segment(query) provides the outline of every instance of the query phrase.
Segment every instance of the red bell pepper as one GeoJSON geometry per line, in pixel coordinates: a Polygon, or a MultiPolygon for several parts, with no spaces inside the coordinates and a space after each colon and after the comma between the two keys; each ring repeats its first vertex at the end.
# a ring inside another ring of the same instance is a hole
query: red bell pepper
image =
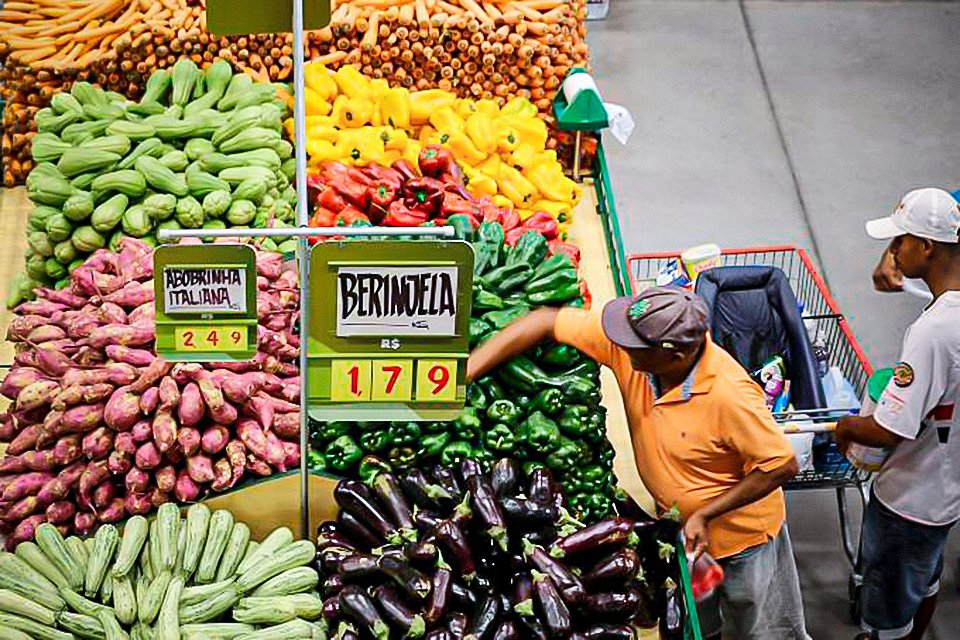
{"type": "Polygon", "coordinates": [[[414,180],[420,176],[418,172],[410,163],[402,159],[394,162],[390,167],[400,173],[404,181],[414,180]]]}
{"type": "Polygon", "coordinates": [[[419,167],[423,175],[435,178],[449,172],[449,166],[454,162],[451,153],[438,145],[428,145],[422,149],[418,157],[418,161],[419,167]]]}
{"type": "Polygon", "coordinates": [[[380,183],[387,183],[392,187],[394,191],[399,191],[403,185],[404,179],[400,172],[395,169],[375,164],[371,164],[361,170],[364,174],[374,181],[375,184],[380,183]]]}
{"type": "Polygon", "coordinates": [[[401,200],[395,200],[389,207],[388,213],[383,220],[382,224],[385,226],[417,226],[427,221],[430,218],[426,212],[418,210],[413,210],[408,207],[401,200]]]}
{"type": "Polygon", "coordinates": [[[443,197],[440,213],[445,217],[457,214],[466,214],[473,220],[477,219],[479,215],[479,207],[470,200],[465,199],[448,191],[443,194],[443,197]]]}
{"type": "Polygon", "coordinates": [[[340,162],[330,161],[329,162],[323,163],[320,168],[320,174],[322,178],[328,179],[337,176],[346,176],[348,173],[348,167],[340,162]]]}
{"type": "Polygon", "coordinates": [[[500,210],[489,198],[485,197],[479,200],[478,205],[482,222],[500,222],[501,216],[500,210]]]}
{"type": "Polygon", "coordinates": [[[368,208],[368,212],[372,221],[378,225],[387,214],[390,206],[399,196],[398,192],[392,184],[387,181],[377,181],[370,188],[370,204],[368,208]]]}
{"type": "Polygon", "coordinates": [[[369,219],[364,212],[348,204],[336,217],[336,226],[349,226],[358,220],[369,222],[369,219]]]}
{"type": "Polygon", "coordinates": [[[521,221],[518,213],[513,209],[504,209],[506,208],[500,210],[500,216],[499,221],[505,232],[508,232],[518,227],[521,221]]]}
{"type": "Polygon", "coordinates": [[[557,238],[559,231],[559,226],[557,220],[552,216],[545,212],[536,212],[522,223],[522,227],[539,232],[548,240],[552,240],[557,238]]]}
{"type": "Polygon", "coordinates": [[[473,202],[477,201],[466,189],[461,183],[451,182],[444,179],[449,176],[446,174],[441,180],[444,184],[444,190],[447,192],[452,193],[466,200],[473,202]]]}
{"type": "Polygon", "coordinates": [[[518,241],[523,235],[532,231],[523,227],[516,227],[506,233],[504,242],[511,247],[514,247],[518,241]]]}
{"type": "Polygon", "coordinates": [[[334,212],[338,212],[347,206],[347,202],[334,188],[327,184],[322,184],[322,187],[314,199],[314,203],[319,206],[334,212]]]}
{"type": "Polygon", "coordinates": [[[592,305],[592,295],[587,284],[586,280],[581,280],[580,285],[581,296],[584,302],[583,308],[589,310],[592,305]]]}
{"type": "Polygon", "coordinates": [[[374,181],[364,173],[360,168],[354,167],[348,167],[347,176],[354,181],[366,186],[370,186],[374,181]]]}
{"type": "Polygon", "coordinates": [[[454,182],[461,185],[464,185],[464,174],[454,159],[451,159],[446,172],[441,178],[444,182],[454,182]]]}
{"type": "Polygon", "coordinates": [[[424,177],[407,182],[403,188],[403,192],[406,197],[406,203],[409,208],[425,212],[428,219],[438,214],[444,198],[443,185],[437,180],[428,177],[424,177]]]}
{"type": "Polygon", "coordinates": [[[337,215],[336,213],[322,206],[316,209],[310,219],[310,226],[315,227],[328,227],[335,226],[337,215]]]}
{"type": "Polygon", "coordinates": [[[348,203],[363,211],[369,206],[370,192],[367,185],[357,182],[346,176],[336,176],[328,182],[348,203]]]}
{"type": "Polygon", "coordinates": [[[576,267],[579,265],[581,258],[580,249],[575,245],[558,240],[553,240],[548,243],[548,251],[550,255],[563,254],[567,255],[576,267]]]}

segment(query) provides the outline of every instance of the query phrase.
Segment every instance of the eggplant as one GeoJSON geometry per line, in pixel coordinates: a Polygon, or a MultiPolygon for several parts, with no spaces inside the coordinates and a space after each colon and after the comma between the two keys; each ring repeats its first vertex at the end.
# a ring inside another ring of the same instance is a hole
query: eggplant
{"type": "Polygon", "coordinates": [[[379,573],[378,558],[374,555],[362,553],[355,553],[341,560],[339,567],[338,572],[345,583],[353,583],[360,582],[372,575],[379,573]]]}
{"type": "Polygon", "coordinates": [[[587,594],[582,582],[575,574],[545,552],[542,548],[525,541],[524,548],[524,555],[537,570],[551,577],[557,588],[562,594],[564,599],[571,604],[579,604],[587,594]]]}
{"type": "Polygon", "coordinates": [[[535,615],[533,607],[534,589],[532,580],[526,572],[515,574],[513,581],[513,591],[511,609],[516,614],[521,617],[529,617],[535,615]]]}
{"type": "Polygon", "coordinates": [[[519,621],[526,631],[524,635],[526,639],[533,640],[549,640],[550,637],[546,631],[544,626],[538,618],[532,615],[530,616],[522,616],[518,618],[519,621]]]}
{"type": "Polygon", "coordinates": [[[357,553],[355,549],[342,547],[328,547],[319,553],[320,563],[326,573],[339,573],[342,562],[347,558],[357,553]]]}
{"type": "Polygon", "coordinates": [[[339,594],[344,586],[343,580],[339,574],[333,574],[326,579],[323,585],[323,596],[328,598],[339,594]]]}
{"type": "Polygon", "coordinates": [[[477,514],[485,526],[487,532],[501,547],[505,551],[507,547],[507,537],[506,522],[495,495],[488,479],[482,475],[478,474],[465,479],[466,485],[471,497],[471,502],[477,514]]]}
{"type": "Polygon", "coordinates": [[[383,513],[377,499],[369,489],[359,481],[348,479],[339,481],[334,491],[334,498],[340,508],[351,513],[358,520],[388,541],[398,533],[397,528],[383,513]]]}
{"type": "Polygon", "coordinates": [[[414,525],[409,504],[395,476],[391,473],[381,472],[376,475],[371,484],[374,492],[389,513],[394,523],[402,529],[409,531],[414,530],[414,525]]]}
{"type": "Polygon", "coordinates": [[[431,471],[431,475],[435,482],[438,484],[452,496],[454,501],[457,502],[462,498],[464,492],[461,487],[455,473],[452,469],[439,465],[435,465],[431,471]]]}
{"type": "Polygon", "coordinates": [[[583,599],[583,606],[591,613],[609,620],[618,622],[631,620],[639,612],[641,605],[641,594],[635,586],[624,591],[595,593],[589,594],[583,599]]]}
{"type": "Polygon", "coordinates": [[[533,572],[534,591],[541,608],[541,618],[549,635],[553,637],[564,637],[570,632],[572,621],[570,612],[565,603],[563,598],[550,576],[537,570],[533,572]]]}
{"type": "Polygon", "coordinates": [[[454,640],[454,638],[450,631],[444,628],[438,628],[431,631],[425,636],[424,640],[454,640]]]}
{"type": "Polygon", "coordinates": [[[339,595],[340,608],[343,614],[354,620],[365,631],[378,640],[390,640],[390,628],[381,616],[374,602],[361,587],[353,585],[346,585],[339,595]]]}
{"type": "Polygon", "coordinates": [[[420,638],[426,633],[426,624],[424,616],[411,610],[397,590],[392,585],[382,585],[373,592],[373,597],[380,607],[388,621],[397,629],[404,632],[406,638],[420,638]]]}
{"type": "Polygon", "coordinates": [[[633,531],[633,521],[629,519],[620,517],[614,517],[594,524],[579,530],[557,541],[551,549],[551,555],[555,557],[564,557],[597,550],[598,548],[615,547],[623,547],[636,540],[636,535],[633,531]]]}
{"type": "Polygon", "coordinates": [[[509,521],[526,528],[548,527],[555,522],[559,514],[553,506],[539,503],[529,499],[510,497],[501,498],[500,503],[503,512],[509,521]]]}
{"type": "Polygon", "coordinates": [[[405,545],[399,544],[388,544],[376,548],[372,550],[372,554],[377,556],[388,555],[390,554],[405,557],[405,545]]]}
{"type": "Polygon", "coordinates": [[[464,610],[473,611],[476,607],[479,600],[473,590],[456,582],[451,582],[450,591],[453,601],[460,609],[464,610]]]}
{"type": "Polygon", "coordinates": [[[430,580],[422,573],[410,566],[404,558],[391,555],[379,556],[377,563],[378,568],[382,573],[393,580],[403,591],[408,597],[418,600],[422,600],[428,596],[432,587],[430,580]]]}
{"type": "Polygon", "coordinates": [[[360,636],[352,625],[344,622],[339,625],[336,636],[335,635],[336,640],[360,640],[360,636]]]}
{"type": "Polygon", "coordinates": [[[325,521],[318,525],[317,532],[317,536],[321,535],[325,533],[340,533],[336,524],[334,521],[325,521]]]}
{"type": "Polygon", "coordinates": [[[337,620],[341,614],[338,596],[333,596],[326,599],[323,603],[322,616],[329,624],[337,620]]]}
{"type": "Polygon", "coordinates": [[[476,614],[474,615],[464,640],[483,640],[490,637],[496,628],[501,612],[500,601],[498,596],[491,594],[484,598],[476,614]]]}
{"type": "Polygon", "coordinates": [[[471,586],[475,593],[484,594],[489,593],[494,589],[495,585],[493,580],[487,576],[482,574],[478,574],[472,579],[471,586]]]}
{"type": "Polygon", "coordinates": [[[449,519],[458,527],[463,527],[469,523],[473,516],[473,510],[471,506],[472,495],[467,491],[461,501],[455,505],[453,512],[449,519]]]}
{"type": "Polygon", "coordinates": [[[317,541],[316,545],[318,554],[328,547],[338,547],[356,549],[358,545],[351,539],[347,536],[335,531],[336,532],[328,532],[318,533],[317,541]]]}
{"type": "Polygon", "coordinates": [[[529,476],[527,494],[530,499],[541,504],[548,505],[554,504],[554,483],[552,475],[550,471],[543,467],[538,467],[531,472],[529,476]]]}
{"type": "Polygon", "coordinates": [[[633,640],[634,636],[633,628],[629,625],[623,624],[596,624],[577,634],[584,640],[633,640]]]}
{"type": "Polygon", "coordinates": [[[407,496],[419,509],[437,510],[451,508],[454,503],[454,498],[440,485],[430,483],[424,473],[418,469],[408,469],[399,478],[400,485],[407,496]]]}
{"type": "Polygon", "coordinates": [[[519,486],[521,478],[521,469],[519,464],[514,460],[510,458],[502,458],[495,463],[492,469],[490,481],[495,494],[498,498],[502,498],[515,495],[519,486]]]}
{"type": "Polygon", "coordinates": [[[435,566],[439,557],[439,551],[435,544],[427,540],[405,544],[403,551],[405,556],[409,559],[412,564],[424,567],[430,567],[435,566]]]}
{"type": "Polygon", "coordinates": [[[502,622],[501,623],[493,635],[493,640],[520,640],[521,638],[520,632],[517,625],[514,621],[508,619],[502,622]]]}
{"type": "Polygon", "coordinates": [[[666,599],[666,606],[663,613],[660,617],[659,628],[660,636],[662,640],[681,640],[683,637],[683,614],[680,590],[674,586],[667,590],[666,599]]]}
{"type": "Polygon", "coordinates": [[[483,470],[480,464],[473,459],[467,458],[461,462],[460,469],[461,476],[465,482],[470,478],[483,475],[483,470]]]}
{"type": "Polygon", "coordinates": [[[433,530],[436,537],[436,544],[444,554],[445,558],[452,558],[462,576],[469,582],[476,575],[476,567],[471,550],[460,528],[449,520],[443,520],[433,530]]]}
{"type": "Polygon", "coordinates": [[[446,613],[451,599],[452,587],[452,573],[450,567],[441,559],[432,578],[432,587],[429,600],[424,615],[425,620],[430,627],[440,621],[446,613]]]}
{"type": "Polygon", "coordinates": [[[460,640],[464,638],[469,621],[466,614],[459,612],[453,612],[447,615],[447,628],[455,639],[460,640]]]}
{"type": "Polygon", "coordinates": [[[338,530],[341,534],[349,539],[354,541],[356,546],[364,550],[368,550],[383,545],[386,541],[385,537],[379,535],[349,512],[345,510],[341,509],[338,514],[337,519],[337,526],[338,530]]]}
{"type": "Polygon", "coordinates": [[[606,557],[594,566],[586,575],[583,580],[584,584],[589,588],[608,586],[612,587],[620,586],[636,577],[640,569],[640,562],[639,555],[632,549],[626,548],[606,557]]]}
{"type": "Polygon", "coordinates": [[[425,510],[417,510],[414,516],[415,523],[418,530],[422,532],[426,532],[435,528],[443,519],[436,514],[425,510]]]}
{"type": "Polygon", "coordinates": [[[552,526],[548,526],[539,529],[527,534],[525,537],[533,543],[540,546],[547,547],[557,540],[558,534],[556,527],[552,526]]]}

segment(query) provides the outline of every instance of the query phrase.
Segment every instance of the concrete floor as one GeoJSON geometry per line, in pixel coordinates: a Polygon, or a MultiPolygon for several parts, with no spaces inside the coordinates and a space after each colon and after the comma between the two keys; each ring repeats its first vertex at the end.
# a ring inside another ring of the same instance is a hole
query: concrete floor
{"type": "MultiPolygon", "coordinates": [[[[883,247],[862,233],[863,220],[889,213],[903,192],[919,186],[960,187],[960,148],[953,133],[960,130],[956,89],[960,84],[960,4],[941,2],[611,0],[610,17],[589,27],[594,70],[605,100],[630,108],[638,126],[626,148],[608,137],[606,146],[628,253],[677,249],[712,240],[726,247],[795,244],[811,250],[873,364],[883,365],[895,362],[903,332],[922,304],[907,294],[881,295],[872,291],[869,275],[883,247]]],[[[847,618],[847,565],[840,548],[834,492],[813,490],[789,495],[789,519],[803,585],[809,631],[815,639],[851,639],[856,631],[847,618]]],[[[940,606],[930,638],[960,638],[956,567],[960,544],[954,535],[940,606]]]]}

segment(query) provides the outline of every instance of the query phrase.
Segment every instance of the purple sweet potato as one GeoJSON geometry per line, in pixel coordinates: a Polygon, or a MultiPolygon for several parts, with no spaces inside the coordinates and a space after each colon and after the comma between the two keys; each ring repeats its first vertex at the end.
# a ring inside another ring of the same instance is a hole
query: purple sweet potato
{"type": "Polygon", "coordinates": [[[84,453],[83,449],[82,436],[79,434],[69,434],[58,439],[53,448],[54,457],[57,465],[62,466],[70,465],[79,460],[84,453]]]}
{"type": "Polygon", "coordinates": [[[203,368],[199,363],[177,363],[170,372],[171,376],[180,387],[184,387],[192,381],[194,381],[197,375],[203,368]]]}
{"type": "Polygon", "coordinates": [[[0,460],[0,474],[19,474],[28,470],[25,462],[21,454],[20,456],[7,455],[0,460]]]}
{"type": "Polygon", "coordinates": [[[106,400],[111,396],[114,391],[113,385],[106,383],[98,383],[100,384],[85,385],[75,384],[61,389],[52,402],[51,406],[54,410],[63,411],[72,406],[83,403],[86,404],[95,404],[106,400]]]}
{"type": "Polygon", "coordinates": [[[248,454],[247,457],[246,468],[254,474],[263,477],[269,476],[273,474],[273,470],[267,462],[253,454],[248,454]]]}
{"type": "Polygon", "coordinates": [[[139,420],[130,431],[130,433],[135,443],[140,444],[149,441],[152,437],[152,423],[147,420],[139,420]]]}
{"type": "MultiPolygon", "coordinates": [[[[279,391],[279,397],[291,403],[299,403],[300,399],[300,376],[296,376],[291,378],[282,379],[282,387],[279,391]]],[[[278,393],[270,393],[276,397],[278,393]]]]}
{"type": "Polygon", "coordinates": [[[266,392],[262,391],[257,394],[257,397],[263,400],[271,405],[275,413],[287,413],[298,412],[300,409],[299,405],[277,398],[270,396],[266,392]]]}
{"type": "Polygon", "coordinates": [[[284,443],[271,431],[265,431],[265,436],[267,443],[267,461],[273,466],[279,468],[283,466],[286,459],[286,453],[284,449],[284,443]]]}
{"type": "Polygon", "coordinates": [[[116,451],[131,455],[135,453],[137,448],[137,444],[132,433],[130,432],[123,432],[115,435],[113,446],[116,451]]]}
{"type": "Polygon", "coordinates": [[[221,371],[230,375],[224,376],[221,386],[224,396],[231,402],[241,405],[253,396],[265,383],[265,374],[258,372],[252,372],[239,375],[233,374],[224,370],[218,370],[213,373],[216,374],[221,371]]]}
{"type": "Polygon", "coordinates": [[[159,466],[161,461],[161,455],[156,445],[152,442],[146,442],[139,447],[135,455],[135,464],[138,469],[143,470],[152,470],[159,466]]]}
{"type": "Polygon", "coordinates": [[[273,424],[275,416],[272,404],[259,397],[253,397],[243,406],[244,415],[256,418],[263,429],[270,429],[273,424]]]}
{"type": "Polygon", "coordinates": [[[161,453],[165,452],[176,444],[178,435],[177,430],[177,423],[170,412],[160,410],[155,413],[152,423],[153,438],[157,448],[161,453]]]}
{"type": "Polygon", "coordinates": [[[149,487],[150,483],[150,474],[142,469],[134,467],[125,475],[125,486],[128,493],[145,493],[149,487]]]}
{"type": "Polygon", "coordinates": [[[37,327],[31,331],[27,338],[27,342],[34,344],[44,343],[57,340],[61,340],[67,337],[67,332],[58,326],[52,324],[37,327]]]}
{"type": "Polygon", "coordinates": [[[18,315],[11,319],[7,334],[7,341],[24,341],[33,329],[50,324],[52,318],[36,315],[18,315]]]}
{"type": "Polygon", "coordinates": [[[68,433],[85,433],[95,428],[103,421],[105,404],[103,403],[87,404],[74,406],[64,412],[59,422],[68,433]]]}
{"type": "Polygon", "coordinates": [[[131,386],[131,390],[139,395],[152,387],[157,385],[160,381],[172,369],[172,364],[159,357],[157,357],[150,365],[143,369],[140,376],[131,386]]]}
{"type": "Polygon", "coordinates": [[[129,515],[142,515],[150,512],[152,505],[148,494],[144,493],[137,494],[133,493],[128,493],[125,499],[124,504],[125,511],[129,515]]]}
{"type": "Polygon", "coordinates": [[[266,278],[269,280],[277,280],[283,271],[283,259],[281,254],[277,253],[263,251],[256,254],[256,266],[258,275],[266,278]]]}
{"type": "Polygon", "coordinates": [[[93,284],[96,290],[101,294],[108,295],[118,290],[124,285],[124,281],[115,275],[95,271],[92,274],[93,284]]]}
{"type": "Polygon", "coordinates": [[[143,346],[152,343],[155,338],[155,328],[150,326],[112,324],[98,327],[92,331],[88,339],[91,345],[100,348],[104,348],[111,344],[117,344],[125,346],[143,346]]]}
{"type": "Polygon", "coordinates": [[[92,333],[100,324],[95,317],[89,316],[84,316],[79,318],[75,321],[69,324],[67,331],[69,338],[76,340],[80,340],[88,338],[92,333]]]}
{"type": "Polygon", "coordinates": [[[141,395],[139,404],[141,413],[145,415],[150,415],[155,411],[159,403],[159,387],[152,387],[148,389],[141,395]]]}
{"type": "Polygon", "coordinates": [[[17,433],[16,423],[12,420],[4,420],[0,421],[0,443],[9,443],[16,437],[17,433]]]}
{"type": "Polygon", "coordinates": [[[166,493],[172,493],[175,487],[177,476],[177,469],[172,465],[167,465],[159,468],[155,473],[155,482],[158,489],[166,493]]]}
{"type": "Polygon", "coordinates": [[[78,490],[80,505],[88,510],[92,509],[92,493],[94,489],[110,477],[109,469],[106,461],[96,461],[90,463],[80,478],[78,490]]]}
{"type": "Polygon", "coordinates": [[[63,386],[69,386],[74,384],[89,385],[104,383],[108,383],[119,386],[132,384],[139,376],[138,370],[131,365],[124,363],[108,363],[102,367],[95,369],[84,369],[74,368],[65,373],[61,382],[63,386]]]}
{"type": "Polygon", "coordinates": [[[129,472],[133,465],[133,454],[132,454],[114,450],[108,458],[108,468],[112,475],[124,475],[129,472]]]}
{"type": "Polygon", "coordinates": [[[106,299],[96,311],[96,316],[100,324],[104,325],[117,324],[128,324],[128,317],[126,311],[119,305],[106,299]]]}
{"type": "Polygon", "coordinates": [[[199,390],[203,400],[206,404],[210,417],[216,422],[222,424],[234,424],[238,417],[236,408],[227,402],[221,389],[210,372],[201,369],[195,376],[199,390]]]}
{"type": "MultiPolygon", "coordinates": [[[[37,351],[37,349],[23,349],[16,352],[14,356],[14,361],[15,367],[27,367],[41,369],[37,351]]],[[[49,375],[44,372],[44,376],[49,375]]]]}
{"type": "Polygon", "coordinates": [[[64,375],[75,364],[66,353],[55,348],[52,343],[44,343],[36,349],[36,357],[38,366],[43,372],[52,377],[59,377],[64,375]]]}
{"type": "Polygon", "coordinates": [[[20,543],[33,540],[37,527],[46,521],[46,516],[42,514],[38,514],[27,518],[21,521],[6,539],[6,550],[12,553],[20,543]]]}
{"type": "Polygon", "coordinates": [[[65,499],[73,487],[77,485],[87,467],[86,463],[80,462],[75,462],[60,472],[56,478],[47,482],[38,494],[38,499],[44,504],[50,504],[57,501],[65,499]]]}
{"type": "Polygon", "coordinates": [[[76,507],[73,502],[66,500],[62,500],[50,504],[46,509],[45,513],[47,521],[53,524],[64,524],[70,522],[74,517],[76,513],[76,507]]]}
{"type": "Polygon", "coordinates": [[[116,495],[116,488],[111,481],[106,481],[93,490],[93,504],[98,509],[104,509],[111,503],[116,495]]]}
{"type": "Polygon", "coordinates": [[[49,472],[28,472],[19,476],[3,490],[1,502],[14,502],[28,496],[34,496],[38,494],[47,482],[55,478],[55,475],[49,472]]]}
{"type": "Polygon", "coordinates": [[[133,326],[141,326],[150,327],[155,324],[156,309],[153,300],[141,305],[132,311],[129,315],[129,324],[133,326]]]}
{"type": "Polygon", "coordinates": [[[211,455],[215,455],[221,453],[226,447],[230,438],[229,430],[225,426],[219,425],[214,425],[205,430],[202,436],[201,443],[201,447],[204,452],[211,455]]]}
{"type": "Polygon", "coordinates": [[[184,389],[181,397],[178,409],[178,415],[180,424],[184,426],[194,426],[200,423],[204,416],[204,408],[202,396],[199,386],[191,381],[184,389]]]}
{"type": "Polygon", "coordinates": [[[215,462],[213,467],[214,479],[211,485],[211,489],[215,491],[223,491],[231,487],[231,483],[233,475],[232,467],[227,459],[221,458],[215,462]]]}
{"type": "Polygon", "coordinates": [[[169,411],[175,409],[179,406],[181,395],[176,381],[171,376],[165,376],[160,382],[158,387],[159,397],[159,410],[165,410],[169,411]]]}
{"type": "Polygon", "coordinates": [[[78,512],[74,517],[73,527],[76,534],[78,535],[85,536],[91,533],[96,525],[97,520],[95,515],[89,512],[78,512]]]}
{"type": "Polygon", "coordinates": [[[27,411],[51,404],[55,398],[60,388],[59,384],[55,381],[51,380],[41,380],[31,384],[25,388],[18,394],[15,407],[17,411],[27,411]]]}
{"type": "Polygon", "coordinates": [[[105,350],[108,357],[115,362],[122,362],[137,367],[144,367],[148,366],[158,357],[149,351],[142,349],[135,349],[119,345],[108,345],[105,350]]]}
{"type": "Polygon", "coordinates": [[[19,456],[23,461],[27,470],[38,471],[51,471],[60,466],[57,462],[57,457],[52,449],[42,451],[29,451],[19,456]]]}
{"type": "Polygon", "coordinates": [[[179,472],[174,490],[174,494],[179,502],[183,503],[196,501],[200,494],[200,486],[195,482],[191,478],[185,469],[179,472]]]}
{"type": "Polygon", "coordinates": [[[84,436],[82,442],[82,452],[88,459],[95,460],[106,458],[109,454],[114,443],[114,432],[106,426],[101,426],[84,436]]]}
{"type": "Polygon", "coordinates": [[[268,451],[269,447],[266,436],[262,429],[256,421],[244,418],[239,420],[236,424],[236,432],[241,441],[248,450],[262,459],[267,460],[269,456],[268,451]]]}
{"type": "Polygon", "coordinates": [[[113,303],[121,307],[132,310],[144,304],[154,300],[154,284],[152,281],[142,282],[129,282],[120,289],[112,293],[105,296],[104,300],[109,303],[113,303]]]}
{"type": "Polygon", "coordinates": [[[14,309],[14,314],[19,316],[24,315],[39,315],[48,318],[58,311],[64,311],[70,308],[66,305],[45,300],[35,300],[22,303],[14,309]]]}
{"type": "Polygon", "coordinates": [[[79,309],[87,303],[87,298],[77,295],[66,288],[60,290],[43,288],[37,290],[40,297],[52,302],[65,305],[75,309],[79,309]]]}
{"type": "Polygon", "coordinates": [[[37,441],[42,431],[41,425],[29,425],[19,432],[16,436],[10,443],[5,452],[9,455],[19,455],[31,449],[35,448],[37,441]]]}
{"type": "Polygon", "coordinates": [[[18,522],[40,510],[42,507],[37,496],[27,496],[13,504],[4,514],[4,520],[9,523],[18,522]]]}
{"type": "Polygon", "coordinates": [[[11,400],[16,400],[21,392],[33,383],[46,379],[44,375],[40,370],[29,367],[13,367],[5,377],[0,388],[0,394],[11,400]]]}
{"type": "Polygon", "coordinates": [[[98,514],[98,520],[102,523],[115,523],[120,521],[125,515],[125,503],[124,499],[120,497],[116,497],[102,510],[98,514]]]}
{"type": "Polygon", "coordinates": [[[300,422],[300,417],[299,413],[277,414],[274,419],[272,430],[281,439],[294,442],[299,440],[300,422]]]}
{"type": "Polygon", "coordinates": [[[180,427],[177,433],[177,442],[184,455],[188,456],[196,454],[200,450],[202,437],[200,431],[193,427],[180,427]]]}
{"type": "Polygon", "coordinates": [[[139,392],[134,391],[131,387],[121,387],[115,390],[106,404],[103,417],[106,424],[116,431],[125,431],[131,429],[140,417],[140,399],[139,392]]]}
{"type": "Polygon", "coordinates": [[[290,442],[282,442],[282,446],[285,454],[285,458],[282,466],[286,470],[297,468],[300,463],[300,447],[298,443],[290,442]]]}
{"type": "Polygon", "coordinates": [[[186,465],[187,471],[191,479],[200,484],[207,484],[213,481],[215,476],[211,459],[207,456],[203,454],[196,454],[187,458],[186,465]]]}

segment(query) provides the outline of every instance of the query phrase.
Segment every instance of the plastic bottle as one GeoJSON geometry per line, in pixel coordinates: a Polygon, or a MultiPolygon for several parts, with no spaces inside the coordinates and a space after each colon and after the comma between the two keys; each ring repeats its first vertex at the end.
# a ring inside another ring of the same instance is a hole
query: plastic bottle
{"type": "Polygon", "coordinates": [[[836,409],[845,413],[855,412],[860,409],[861,404],[852,385],[844,376],[838,366],[831,366],[821,381],[828,409],[836,409]]]}

